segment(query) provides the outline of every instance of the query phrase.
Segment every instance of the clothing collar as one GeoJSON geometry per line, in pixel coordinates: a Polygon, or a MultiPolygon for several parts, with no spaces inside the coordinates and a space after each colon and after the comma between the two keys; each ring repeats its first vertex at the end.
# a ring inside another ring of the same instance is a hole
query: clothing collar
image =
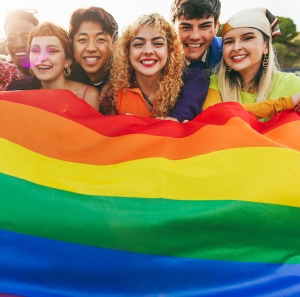
{"type": "MultiPolygon", "coordinates": [[[[206,64],[207,67],[209,63],[209,60],[208,62],[209,58],[210,46],[205,52],[201,58],[200,61],[206,64]]],[[[190,66],[191,63],[195,63],[196,62],[191,62],[187,60],[184,61],[186,61],[186,65],[189,66],[190,66]]]]}

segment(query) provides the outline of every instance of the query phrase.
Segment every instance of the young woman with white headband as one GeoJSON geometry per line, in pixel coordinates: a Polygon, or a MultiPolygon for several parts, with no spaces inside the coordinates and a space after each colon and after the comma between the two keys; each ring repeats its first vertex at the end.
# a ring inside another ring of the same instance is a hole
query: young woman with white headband
{"type": "Polygon", "coordinates": [[[208,94],[205,102],[203,106],[203,110],[212,105],[222,102],[231,101],[241,103],[246,110],[254,112],[258,118],[268,118],[283,110],[295,108],[298,112],[298,105],[300,98],[300,78],[292,73],[286,73],[280,71],[272,44],[272,37],[280,35],[278,23],[278,19],[274,16],[265,8],[254,8],[241,11],[233,15],[225,24],[222,31],[223,47],[223,57],[218,68],[215,71],[211,78],[208,94]]]}

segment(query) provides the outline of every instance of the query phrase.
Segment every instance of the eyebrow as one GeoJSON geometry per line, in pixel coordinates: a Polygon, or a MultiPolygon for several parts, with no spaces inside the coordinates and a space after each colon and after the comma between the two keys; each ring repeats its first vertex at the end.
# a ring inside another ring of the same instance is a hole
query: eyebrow
{"type": "MultiPolygon", "coordinates": [[[[97,32],[96,35],[98,36],[99,35],[103,35],[107,36],[107,33],[103,31],[99,31],[101,32],[97,32]]],[[[82,32],[75,35],[78,36],[87,36],[88,34],[89,33],[82,32]]]]}
{"type": "MultiPolygon", "coordinates": [[[[248,32],[247,32],[241,35],[241,36],[250,35],[255,35],[255,32],[250,32],[252,31],[248,32]]],[[[233,39],[233,37],[228,37],[222,40],[225,41],[228,39],[233,39]]]]}
{"type": "MultiPolygon", "coordinates": [[[[46,48],[51,47],[60,48],[56,45],[50,45],[52,44],[46,46],[48,47],[46,48]]],[[[40,45],[36,44],[34,44],[29,47],[40,47],[40,45]]]]}
{"type": "MultiPolygon", "coordinates": [[[[150,40],[154,40],[163,39],[165,42],[165,38],[161,36],[158,36],[153,38],[150,40]]],[[[144,40],[142,41],[147,40],[145,38],[141,37],[137,37],[139,36],[135,37],[132,41],[137,40],[144,40]]]]}
{"type": "MultiPolygon", "coordinates": [[[[199,24],[200,26],[209,24],[213,24],[213,21],[207,21],[199,24]]],[[[187,22],[181,22],[180,21],[179,26],[182,25],[187,25],[192,26],[192,24],[187,22]]]]}

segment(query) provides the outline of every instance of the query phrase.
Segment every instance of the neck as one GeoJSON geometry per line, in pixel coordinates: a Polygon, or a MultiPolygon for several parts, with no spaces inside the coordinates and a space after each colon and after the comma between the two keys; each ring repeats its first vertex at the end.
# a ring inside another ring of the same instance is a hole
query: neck
{"type": "Polygon", "coordinates": [[[250,87],[252,88],[257,86],[253,85],[253,82],[255,78],[258,74],[259,73],[260,65],[258,65],[258,67],[252,69],[248,69],[245,71],[239,71],[242,77],[242,87],[250,87]]]}
{"type": "Polygon", "coordinates": [[[53,81],[41,81],[42,88],[45,89],[67,89],[68,87],[68,81],[64,76],[60,78],[53,81]]]}
{"type": "Polygon", "coordinates": [[[102,71],[100,70],[96,73],[87,74],[88,78],[89,79],[91,83],[96,85],[105,80],[107,77],[109,73],[108,69],[104,70],[106,71],[102,70],[102,71]]]}
{"type": "Polygon", "coordinates": [[[156,97],[157,88],[159,77],[160,79],[160,74],[154,76],[148,77],[146,77],[142,75],[136,74],[136,80],[139,86],[143,93],[145,93],[147,96],[156,97]]]}

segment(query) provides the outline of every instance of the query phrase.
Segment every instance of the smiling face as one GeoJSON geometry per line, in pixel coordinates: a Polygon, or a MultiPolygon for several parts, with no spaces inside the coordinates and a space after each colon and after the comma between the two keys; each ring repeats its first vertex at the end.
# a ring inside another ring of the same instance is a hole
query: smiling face
{"type": "Polygon", "coordinates": [[[238,28],[227,31],[223,37],[223,57],[225,62],[229,67],[238,72],[242,75],[243,79],[248,81],[254,78],[261,66],[263,54],[264,55],[268,53],[268,43],[264,39],[262,33],[256,29],[252,28],[238,28]]]}
{"type": "Polygon", "coordinates": [[[30,22],[26,20],[20,19],[16,19],[11,21],[7,24],[5,28],[6,36],[6,42],[5,40],[7,50],[11,56],[16,66],[22,70],[24,68],[30,69],[29,56],[27,50],[27,43],[30,32],[34,29],[34,25],[30,22]]]}
{"type": "Polygon", "coordinates": [[[33,37],[30,47],[30,61],[32,70],[37,78],[42,82],[48,83],[52,83],[60,79],[64,79],[63,71],[65,67],[70,67],[71,61],[66,58],[64,50],[62,44],[57,36],[43,36],[41,37],[33,37]]]}
{"type": "Polygon", "coordinates": [[[130,60],[131,64],[135,70],[136,77],[151,77],[156,76],[159,78],[162,68],[166,65],[168,56],[168,48],[167,41],[165,35],[161,33],[154,30],[152,25],[141,25],[136,34],[132,39],[130,43],[130,60]]]}
{"type": "Polygon", "coordinates": [[[205,18],[201,19],[194,19],[188,20],[181,16],[175,20],[175,26],[179,35],[181,41],[183,45],[185,54],[185,58],[190,62],[194,62],[200,60],[204,54],[211,44],[213,37],[218,33],[219,22],[215,25],[214,21],[214,17],[205,18]]]}
{"type": "Polygon", "coordinates": [[[87,22],[82,22],[74,36],[73,46],[74,48],[74,54],[76,61],[80,64],[91,81],[96,83],[105,78],[108,72],[108,62],[112,54],[112,37],[102,30],[104,29],[101,24],[91,21],[85,21],[87,22]]]}

